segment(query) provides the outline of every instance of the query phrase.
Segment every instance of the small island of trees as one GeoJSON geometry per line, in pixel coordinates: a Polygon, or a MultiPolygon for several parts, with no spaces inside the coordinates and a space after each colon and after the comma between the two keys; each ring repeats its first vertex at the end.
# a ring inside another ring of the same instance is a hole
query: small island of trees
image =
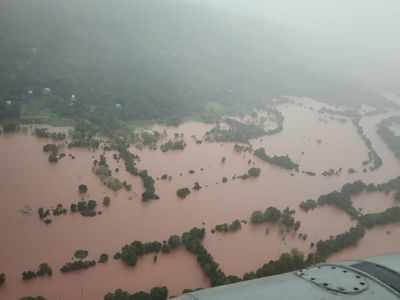
{"type": "Polygon", "coordinates": [[[70,207],[71,214],[72,213],[74,213],[79,212],[82,216],[87,217],[93,217],[97,215],[96,209],[97,207],[97,203],[95,200],[91,200],[85,201],[86,200],[81,200],[76,203],[72,203],[70,207]]]}
{"type": "Polygon", "coordinates": [[[110,206],[111,202],[111,198],[109,196],[105,196],[103,199],[103,206],[107,207],[110,206]]]}
{"type": "Polygon", "coordinates": [[[67,209],[64,208],[62,204],[57,204],[56,208],[48,209],[40,207],[38,210],[38,213],[40,220],[47,224],[49,224],[53,221],[50,218],[51,216],[56,217],[64,215],[68,214],[67,213],[67,209]]]}
{"type": "Polygon", "coordinates": [[[248,152],[251,153],[252,151],[252,146],[246,145],[235,144],[233,150],[238,153],[243,153],[244,151],[244,153],[248,152]]]}
{"type": "Polygon", "coordinates": [[[145,190],[142,195],[142,201],[147,202],[145,201],[154,200],[158,200],[159,196],[155,193],[155,182],[154,178],[149,175],[147,170],[141,170],[138,175],[142,180],[144,187],[145,190]]]}
{"type": "Polygon", "coordinates": [[[192,189],[196,191],[198,191],[203,188],[202,187],[199,183],[200,182],[195,182],[192,189]]]}
{"type": "Polygon", "coordinates": [[[266,135],[266,132],[261,128],[253,124],[246,124],[231,118],[225,118],[224,123],[230,128],[224,129],[219,122],[213,129],[212,129],[206,133],[206,141],[223,142],[237,142],[241,143],[248,144],[250,139],[257,138],[266,135]]]}
{"type": "Polygon", "coordinates": [[[48,161],[51,163],[57,163],[60,158],[58,155],[59,150],[59,146],[55,144],[47,144],[43,146],[43,152],[48,153],[49,153],[48,161]]]}
{"type": "MultiPolygon", "coordinates": [[[[262,169],[253,167],[249,169],[247,173],[246,173],[242,175],[236,177],[244,180],[251,178],[255,178],[259,177],[261,173],[261,170],[262,169]]],[[[224,180],[223,178],[223,183],[225,183],[224,180]]],[[[227,183],[227,179],[226,177],[226,181],[227,183]]]]}
{"type": "Polygon", "coordinates": [[[108,262],[109,257],[108,254],[102,253],[104,254],[101,254],[99,258],[98,263],[103,263],[103,264],[108,262]]]}
{"type": "Polygon", "coordinates": [[[181,188],[177,190],[176,194],[179,198],[184,199],[191,193],[189,188],[181,188]]]}
{"type": "Polygon", "coordinates": [[[294,170],[298,171],[299,169],[299,165],[293,162],[287,155],[285,156],[270,156],[265,152],[265,148],[260,148],[254,151],[254,155],[260,159],[271,164],[276,165],[288,170],[294,170]]]}
{"type": "Polygon", "coordinates": [[[80,194],[84,194],[87,193],[88,189],[87,185],[83,184],[81,184],[78,186],[78,190],[80,194]]]}
{"type": "Polygon", "coordinates": [[[77,259],[85,259],[88,255],[89,254],[87,250],[86,250],[78,249],[80,250],[76,250],[74,254],[74,257],[77,259]]]}
{"type": "Polygon", "coordinates": [[[35,271],[24,271],[22,274],[22,278],[25,282],[26,281],[33,279],[37,277],[51,277],[52,275],[52,270],[50,266],[46,263],[41,263],[43,264],[40,264],[38,269],[35,273],[35,271]]]}
{"type": "Polygon", "coordinates": [[[227,223],[216,225],[214,229],[217,232],[226,233],[231,232],[235,232],[241,229],[241,224],[240,220],[234,220],[232,223],[228,224],[227,223]]]}
{"type": "Polygon", "coordinates": [[[308,212],[310,210],[312,210],[318,207],[318,203],[314,200],[312,199],[308,199],[308,200],[301,202],[300,207],[303,211],[308,212]]]}

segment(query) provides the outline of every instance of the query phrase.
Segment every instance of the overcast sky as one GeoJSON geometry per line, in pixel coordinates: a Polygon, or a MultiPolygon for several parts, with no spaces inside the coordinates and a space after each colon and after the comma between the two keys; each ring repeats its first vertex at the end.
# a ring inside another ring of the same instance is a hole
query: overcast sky
{"type": "MultiPolygon", "coordinates": [[[[252,17],[260,16],[265,19],[288,27],[306,35],[311,43],[319,46],[325,45],[322,51],[326,52],[326,56],[334,62],[349,62],[349,73],[354,72],[354,76],[363,80],[368,84],[373,83],[390,86],[397,85],[397,79],[400,75],[400,0],[255,0],[190,0],[205,3],[216,8],[240,14],[245,14],[252,17]]],[[[319,61],[318,50],[310,54],[315,56],[315,61],[319,61]]]]}
{"type": "MultiPolygon", "coordinates": [[[[386,33],[400,33],[400,1],[396,0],[301,0],[303,1],[292,0],[207,0],[211,5],[225,9],[230,9],[242,13],[258,14],[263,15],[270,19],[282,24],[290,25],[304,30],[317,32],[326,34],[339,35],[364,34],[369,33],[374,36],[379,33],[375,38],[384,38],[386,33]]],[[[399,42],[400,38],[396,36],[397,42],[399,42]]]]}

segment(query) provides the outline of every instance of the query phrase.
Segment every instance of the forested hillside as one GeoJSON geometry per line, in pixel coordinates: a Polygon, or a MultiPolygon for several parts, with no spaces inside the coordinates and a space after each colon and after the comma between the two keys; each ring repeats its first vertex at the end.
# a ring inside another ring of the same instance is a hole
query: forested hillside
{"type": "Polygon", "coordinates": [[[303,51],[307,51],[308,40],[300,41],[292,30],[260,19],[222,13],[205,6],[190,1],[168,0],[97,1],[81,0],[64,1],[44,0],[39,1],[2,0],[0,6],[0,99],[18,99],[30,89],[38,96],[45,87],[49,87],[59,100],[44,105],[61,114],[69,114],[75,116],[90,107],[94,107],[103,114],[111,113],[121,119],[163,119],[202,113],[211,107],[227,112],[265,103],[275,96],[284,95],[309,96],[336,103],[380,102],[378,96],[354,83],[338,77],[326,70],[320,70],[309,67],[303,51]],[[73,93],[81,104],[72,109],[68,104],[73,93]],[[123,109],[115,109],[116,104],[120,104],[123,109]]]}

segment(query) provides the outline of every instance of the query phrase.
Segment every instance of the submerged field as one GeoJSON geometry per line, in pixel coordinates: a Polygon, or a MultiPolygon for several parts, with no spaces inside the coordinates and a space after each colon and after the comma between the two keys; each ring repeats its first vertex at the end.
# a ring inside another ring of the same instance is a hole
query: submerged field
{"type": "MultiPolygon", "coordinates": [[[[179,295],[183,290],[210,286],[210,282],[198,265],[195,256],[181,248],[170,253],[143,256],[133,268],[112,257],[123,245],[136,241],[164,241],[174,234],[180,234],[194,227],[207,229],[203,244],[226,274],[241,276],[258,268],[270,260],[278,259],[281,254],[296,249],[308,254],[314,251],[317,242],[347,231],[358,223],[338,207],[327,205],[305,212],[298,206],[304,201],[341,189],[344,184],[360,180],[366,183],[381,184],[399,176],[400,162],[376,132],[377,124],[397,112],[360,113],[359,125],[372,145],[369,149],[353,123],[354,117],[341,108],[333,108],[309,99],[292,98],[288,101],[275,104],[275,108],[284,116],[282,131],[250,139],[247,144],[205,138],[215,125],[196,122],[187,122],[177,127],[154,125],[149,129],[162,133],[162,138],[152,146],[131,145],[129,150],[140,157],[137,163],[138,170],[146,169],[155,180],[155,190],[160,199],[143,202],[141,196],[144,191],[142,180],[126,171],[124,161],[115,157],[118,153],[113,150],[104,152],[112,176],[131,185],[131,189],[110,190],[93,171],[93,160],[99,161],[103,150],[92,150],[77,148],[60,148],[66,156],[53,165],[41,148],[51,140],[35,137],[30,132],[0,136],[0,192],[0,272],[8,275],[6,284],[0,287],[0,298],[13,299],[28,295],[42,295],[50,299],[102,299],[107,292],[120,288],[131,291],[148,290],[155,286],[167,286],[171,295],[179,295]],[[271,206],[283,211],[287,207],[295,210],[294,219],[301,222],[300,228],[283,233],[281,227],[272,223],[251,224],[250,217],[254,211],[262,211],[271,206]],[[81,198],[96,200],[98,214],[92,218],[69,212],[53,218],[51,225],[41,221],[37,212],[39,208],[54,208],[60,203],[66,208],[81,198]],[[110,257],[107,263],[86,270],[65,274],[58,271],[65,262],[69,261],[77,249],[88,250],[90,258],[97,260],[100,254],[105,253],[110,257]],[[299,166],[297,171],[264,161],[254,155],[253,151],[262,147],[270,155],[287,156],[299,166]],[[39,278],[25,282],[20,278],[23,271],[34,269],[44,261],[53,267],[53,278],[39,278]],[[241,220],[241,230],[224,233],[213,231],[216,225],[236,221],[241,220]],[[185,148],[160,151],[160,145],[175,139],[185,141],[185,148]],[[382,165],[372,171],[374,160],[367,160],[372,149],[382,159],[382,165]],[[183,199],[177,195],[177,190],[188,187],[190,194],[183,199]],[[252,168],[260,169],[260,175],[241,178],[252,168]],[[81,183],[88,187],[87,193],[79,194],[78,187],[81,183]],[[238,150],[236,144],[251,147],[251,151],[238,150]],[[101,205],[105,196],[112,200],[109,206],[101,205]],[[196,181],[201,188],[193,189],[196,181]]],[[[330,256],[329,260],[361,258],[400,250],[400,224],[390,224],[369,229],[356,246],[349,247],[330,256]]],[[[354,208],[364,214],[381,212],[400,203],[394,199],[394,192],[385,193],[375,191],[360,193],[352,198],[354,208]]],[[[249,125],[263,123],[267,133],[277,121],[268,115],[262,120],[263,111],[254,115],[236,119],[249,125]]]]}

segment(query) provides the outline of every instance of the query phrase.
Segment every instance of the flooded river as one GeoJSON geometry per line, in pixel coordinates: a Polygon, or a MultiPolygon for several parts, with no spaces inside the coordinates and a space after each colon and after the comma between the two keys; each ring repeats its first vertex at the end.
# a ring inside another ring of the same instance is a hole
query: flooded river
{"type": "MultiPolygon", "coordinates": [[[[129,268],[111,258],[107,264],[75,273],[63,274],[57,271],[79,249],[89,249],[89,257],[96,260],[102,252],[111,256],[125,244],[133,241],[165,240],[172,234],[179,234],[195,226],[208,228],[204,244],[227,274],[242,275],[257,268],[267,261],[295,248],[307,252],[312,251],[310,244],[345,231],[354,224],[346,214],[330,206],[305,213],[298,208],[300,202],[340,188],[345,183],[361,179],[366,182],[380,183],[399,175],[400,164],[375,133],[375,126],[385,115],[379,115],[363,118],[360,124],[383,160],[383,166],[375,172],[361,173],[361,162],[368,158],[367,149],[350,121],[344,122],[317,113],[318,107],[286,104],[277,107],[285,117],[283,133],[251,141],[254,148],[262,146],[271,154],[287,154],[300,164],[300,170],[317,172],[315,177],[299,173],[294,174],[256,159],[252,154],[235,153],[232,143],[196,143],[192,135],[200,139],[213,126],[190,121],[176,128],[155,126],[158,131],[166,130],[168,135],[183,133],[187,146],[185,150],[165,153],[155,150],[130,148],[140,156],[139,168],[148,170],[154,178],[167,174],[173,177],[171,181],[156,180],[156,190],[161,200],[145,203],[141,202],[142,186],[140,179],[125,172],[123,163],[112,159],[112,151],[106,154],[112,169],[117,167],[121,170],[113,175],[134,185],[132,191],[110,192],[91,171],[93,159],[98,159],[100,152],[66,148],[65,153],[74,155],[76,160],[67,156],[54,165],[50,165],[41,147],[49,141],[22,134],[0,137],[0,271],[7,274],[7,284],[0,288],[0,299],[15,299],[29,295],[42,295],[50,299],[101,299],[109,291],[120,288],[132,291],[147,290],[154,286],[166,285],[175,296],[185,288],[207,287],[208,282],[198,266],[195,258],[183,249],[170,254],[161,255],[155,264],[151,255],[143,257],[134,268],[129,268]],[[288,206],[297,210],[295,218],[301,221],[300,232],[309,235],[305,242],[292,233],[283,238],[276,227],[244,225],[240,232],[225,234],[209,232],[215,225],[239,219],[248,220],[253,210],[263,210],[270,206],[275,206],[282,209],[288,206]],[[77,214],[56,217],[51,225],[46,225],[38,219],[37,212],[38,207],[55,207],[59,202],[67,207],[80,198],[77,186],[82,183],[90,187],[86,199],[95,199],[100,203],[104,196],[111,196],[111,205],[107,208],[101,207],[102,214],[92,218],[84,218],[77,214]],[[55,272],[52,278],[35,279],[29,282],[21,282],[21,272],[37,268],[41,262],[48,262],[55,272]],[[192,186],[197,181],[203,188],[183,200],[176,197],[176,189],[192,186]],[[260,178],[244,180],[231,178],[235,175],[242,175],[253,165],[262,169],[260,178]],[[331,168],[344,170],[340,176],[324,177],[320,173],[331,168]],[[351,167],[360,171],[349,176],[346,170],[351,167]],[[223,176],[228,178],[228,183],[222,183],[223,176]],[[221,163],[222,157],[226,157],[226,163],[221,163]]],[[[400,250],[400,240],[392,238],[399,235],[400,227],[391,225],[369,231],[358,246],[335,255],[332,260],[362,257],[400,250]]],[[[391,197],[380,194],[356,196],[353,204],[365,212],[378,212],[396,204],[391,197]]]]}

